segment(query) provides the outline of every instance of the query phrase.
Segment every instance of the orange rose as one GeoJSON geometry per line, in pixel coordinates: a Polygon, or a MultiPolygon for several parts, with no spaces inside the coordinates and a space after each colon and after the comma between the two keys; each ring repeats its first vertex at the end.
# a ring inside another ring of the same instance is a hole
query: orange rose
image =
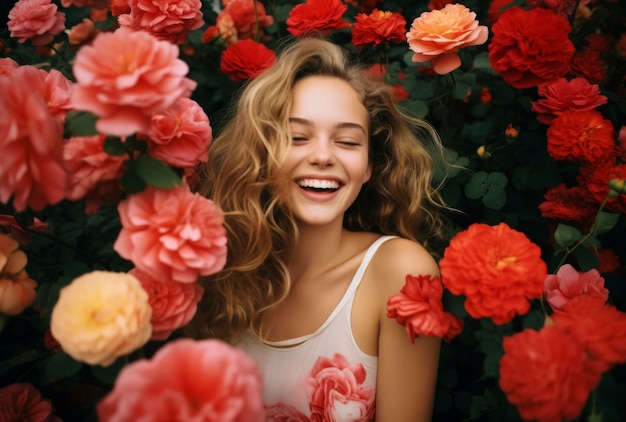
{"type": "Polygon", "coordinates": [[[488,30],[486,26],[479,26],[476,18],[476,14],[463,5],[459,4],[448,4],[442,9],[423,13],[413,21],[410,30],[406,35],[410,49],[414,52],[412,59],[415,62],[431,61],[434,71],[439,74],[446,74],[460,67],[461,63],[457,50],[470,46],[480,45],[486,42],[488,37],[488,30]]]}
{"type": "Polygon", "coordinates": [[[467,230],[457,234],[446,249],[440,263],[443,284],[454,294],[466,295],[465,308],[473,318],[489,317],[497,324],[507,323],[517,314],[525,314],[530,308],[529,299],[541,297],[547,273],[547,266],[541,258],[541,250],[522,233],[512,229],[504,223],[494,226],[476,223],[469,226],[467,230]]]}
{"type": "Polygon", "coordinates": [[[14,239],[7,235],[0,234],[0,313],[8,315],[16,315],[22,312],[26,308],[31,305],[35,298],[36,294],[35,290],[36,282],[29,278],[28,275],[24,269],[27,262],[27,258],[24,252],[19,249],[19,244],[14,239]]]}

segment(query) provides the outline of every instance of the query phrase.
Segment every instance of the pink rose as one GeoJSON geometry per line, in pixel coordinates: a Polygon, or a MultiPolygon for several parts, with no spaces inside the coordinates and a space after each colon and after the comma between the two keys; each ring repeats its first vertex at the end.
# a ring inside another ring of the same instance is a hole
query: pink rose
{"type": "Polygon", "coordinates": [[[67,176],[63,165],[62,154],[63,142],[61,121],[53,116],[46,102],[47,85],[42,75],[47,73],[32,66],[21,66],[6,77],[0,77],[0,114],[2,118],[0,125],[0,202],[7,203],[12,197],[12,205],[16,211],[23,211],[28,207],[37,211],[50,204],[55,204],[64,198],[67,176]]]}
{"type": "Polygon", "coordinates": [[[146,31],[159,39],[168,41],[174,44],[181,44],[186,41],[189,31],[197,29],[204,25],[201,9],[202,4],[200,0],[129,0],[130,13],[118,16],[118,22],[121,27],[127,27],[134,31],[146,31]]]}
{"type": "Polygon", "coordinates": [[[292,406],[282,403],[277,403],[265,407],[266,415],[266,421],[277,422],[309,422],[309,418],[301,412],[292,406]]]}
{"type": "Polygon", "coordinates": [[[559,269],[557,273],[548,275],[545,281],[545,287],[544,294],[547,301],[553,309],[558,309],[562,310],[569,301],[579,296],[586,295],[599,298],[606,302],[610,293],[604,286],[604,279],[596,269],[585,272],[579,272],[569,264],[565,264],[559,269]]]}
{"type": "Polygon", "coordinates": [[[9,12],[8,16],[9,20],[7,24],[11,37],[17,38],[20,43],[30,40],[33,45],[46,45],[53,41],[54,36],[62,32],[65,28],[65,14],[58,11],[58,7],[49,0],[19,0],[9,12]]]}
{"type": "Polygon", "coordinates": [[[7,57],[5,58],[0,58],[0,77],[7,76],[14,72],[13,71],[19,67],[19,64],[12,59],[7,57]]]}
{"type": "Polygon", "coordinates": [[[204,289],[197,283],[182,283],[174,281],[157,281],[141,270],[135,268],[128,272],[137,278],[140,282],[143,288],[148,294],[148,302],[152,310],[152,316],[150,321],[152,326],[152,333],[151,340],[166,340],[171,334],[175,330],[184,326],[192,319],[196,312],[198,303],[202,297],[204,289]]]}
{"type": "Polygon", "coordinates": [[[202,421],[260,422],[264,420],[264,413],[261,398],[262,380],[257,366],[243,351],[232,347],[225,343],[214,339],[198,341],[187,339],[180,339],[167,343],[158,350],[151,360],[138,360],[124,367],[117,378],[112,392],[99,402],[97,409],[99,420],[120,422],[142,420],[149,420],[154,422],[183,421],[193,420],[202,421]]]}
{"type": "Polygon", "coordinates": [[[415,62],[431,61],[434,71],[439,74],[446,74],[460,67],[461,63],[458,50],[466,47],[480,45],[486,42],[488,37],[488,28],[479,24],[476,18],[476,13],[472,12],[462,4],[447,4],[444,8],[423,13],[413,21],[410,30],[406,35],[409,47],[414,53],[411,59],[415,62]]]}
{"type": "Polygon", "coordinates": [[[199,275],[208,275],[221,271],[226,261],[226,235],[223,223],[223,215],[211,200],[190,192],[189,187],[177,187],[170,189],[159,189],[151,187],[120,202],[118,209],[123,227],[113,248],[123,257],[132,261],[135,266],[157,280],[164,281],[195,282],[199,275]]]}
{"type": "Polygon", "coordinates": [[[76,55],[73,69],[77,82],[73,90],[72,103],[76,109],[89,111],[100,117],[96,125],[99,132],[119,136],[125,136],[149,130],[151,116],[170,107],[181,97],[188,97],[197,84],[184,76],[188,73],[188,65],[178,57],[179,47],[166,41],[160,41],[146,32],[120,29],[112,33],[107,32],[99,34],[90,45],[83,46],[76,55]]]}
{"type": "Polygon", "coordinates": [[[208,117],[198,103],[188,98],[180,98],[173,106],[152,116],[150,131],[142,138],[147,140],[148,152],[152,157],[159,159],[171,166],[181,168],[195,167],[198,163],[208,161],[208,147],[212,139],[212,131],[208,117]]]}
{"type": "Polygon", "coordinates": [[[367,375],[362,363],[352,364],[339,354],[335,354],[332,358],[320,357],[316,362],[307,381],[307,389],[310,399],[311,421],[324,421],[330,422],[346,420],[367,422],[373,417],[375,406],[375,389],[363,385],[367,375]]]}
{"type": "Polygon", "coordinates": [[[418,335],[434,336],[450,340],[460,333],[463,324],[461,320],[444,311],[442,302],[443,286],[439,277],[424,275],[417,276],[407,275],[405,284],[400,293],[389,298],[387,302],[388,317],[396,319],[399,324],[404,325],[411,341],[413,342],[418,335]]]}
{"type": "Polygon", "coordinates": [[[112,203],[117,201],[121,196],[123,192],[120,182],[128,156],[112,156],[104,151],[104,143],[106,139],[106,135],[72,137],[65,143],[63,153],[66,167],[70,175],[68,186],[67,198],[71,200],[80,200],[86,197],[88,209],[97,211],[103,202],[112,203]]]}
{"type": "Polygon", "coordinates": [[[17,315],[33,303],[36,296],[36,282],[29,278],[25,270],[27,262],[27,258],[25,253],[19,249],[19,243],[8,235],[0,234],[0,314],[11,315],[17,315]]]}
{"type": "Polygon", "coordinates": [[[5,421],[53,422],[63,422],[60,418],[56,417],[54,409],[49,400],[43,398],[38,390],[32,384],[26,383],[16,383],[0,388],[0,420],[5,421]]]}
{"type": "Polygon", "coordinates": [[[564,112],[569,110],[580,111],[587,111],[592,110],[603,104],[607,104],[607,97],[602,95],[598,85],[589,83],[586,78],[575,78],[569,81],[563,77],[554,82],[543,84],[538,87],[538,94],[544,98],[532,103],[532,111],[537,112],[537,120],[545,124],[550,124],[552,120],[564,112]]]}
{"type": "Polygon", "coordinates": [[[48,73],[40,69],[40,75],[43,79],[43,85],[44,89],[42,95],[46,103],[51,114],[55,117],[64,122],[67,111],[71,110],[71,94],[73,87],[72,83],[62,73],[55,69],[51,69],[48,73]]]}

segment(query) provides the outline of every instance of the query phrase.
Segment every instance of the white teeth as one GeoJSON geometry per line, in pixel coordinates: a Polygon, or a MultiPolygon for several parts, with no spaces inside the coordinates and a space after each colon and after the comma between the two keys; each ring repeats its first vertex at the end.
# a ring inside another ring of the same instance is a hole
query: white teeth
{"type": "Polygon", "coordinates": [[[339,189],[339,183],[335,181],[330,180],[308,179],[304,179],[298,182],[301,187],[306,187],[320,189],[339,189]]]}

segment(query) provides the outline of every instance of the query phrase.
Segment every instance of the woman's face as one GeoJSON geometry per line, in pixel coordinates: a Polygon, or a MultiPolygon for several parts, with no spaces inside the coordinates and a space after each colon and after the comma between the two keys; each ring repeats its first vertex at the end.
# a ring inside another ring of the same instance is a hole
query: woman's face
{"type": "Polygon", "coordinates": [[[369,121],[367,112],[356,93],[348,83],[336,77],[320,76],[309,76],[297,82],[294,87],[290,116],[290,127],[292,143],[285,160],[284,165],[293,182],[291,206],[299,223],[310,225],[324,225],[343,220],[343,215],[359,194],[363,184],[369,180],[371,173],[371,168],[368,157],[369,121]]]}

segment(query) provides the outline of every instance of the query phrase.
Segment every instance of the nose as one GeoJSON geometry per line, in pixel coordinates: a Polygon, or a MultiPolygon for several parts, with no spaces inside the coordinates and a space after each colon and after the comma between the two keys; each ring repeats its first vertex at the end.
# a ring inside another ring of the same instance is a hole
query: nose
{"type": "Polygon", "coordinates": [[[335,158],[334,153],[332,149],[332,143],[330,139],[324,138],[318,138],[310,143],[309,162],[314,165],[325,167],[333,164],[335,158]]]}

